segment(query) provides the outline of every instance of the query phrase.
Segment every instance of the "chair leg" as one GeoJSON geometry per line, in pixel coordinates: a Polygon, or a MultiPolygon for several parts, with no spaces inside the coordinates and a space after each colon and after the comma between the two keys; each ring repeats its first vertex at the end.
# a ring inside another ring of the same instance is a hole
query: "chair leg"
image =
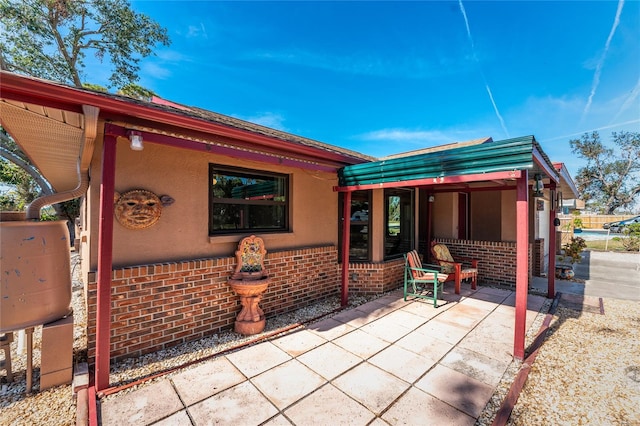
{"type": "Polygon", "coordinates": [[[460,294],[461,284],[461,279],[460,275],[456,274],[455,279],[455,294],[460,294]]]}
{"type": "Polygon", "coordinates": [[[472,289],[475,290],[477,289],[477,276],[475,273],[472,277],[472,289]]]}

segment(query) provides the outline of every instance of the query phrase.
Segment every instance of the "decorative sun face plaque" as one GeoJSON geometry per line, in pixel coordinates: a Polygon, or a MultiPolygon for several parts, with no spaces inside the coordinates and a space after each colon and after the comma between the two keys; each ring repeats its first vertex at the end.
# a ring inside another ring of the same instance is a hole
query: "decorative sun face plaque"
{"type": "Polygon", "coordinates": [[[116,193],[115,198],[114,213],[116,218],[121,225],[129,229],[143,229],[154,225],[160,218],[163,206],[170,205],[174,200],[170,197],[166,196],[159,197],[152,192],[141,189],[134,189],[121,194],[116,193]]]}

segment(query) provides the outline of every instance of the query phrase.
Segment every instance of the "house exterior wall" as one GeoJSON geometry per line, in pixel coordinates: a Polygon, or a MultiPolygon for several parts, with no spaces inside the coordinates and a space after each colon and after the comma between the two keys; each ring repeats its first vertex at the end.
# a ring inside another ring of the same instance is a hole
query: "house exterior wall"
{"type": "Polygon", "coordinates": [[[436,193],[432,208],[433,218],[433,238],[457,238],[458,230],[458,193],[436,193]]]}
{"type": "Polygon", "coordinates": [[[470,235],[472,240],[501,241],[501,191],[483,191],[477,192],[471,194],[470,208],[471,216],[471,231],[470,235]]]}
{"type": "MultiPolygon", "coordinates": [[[[209,211],[209,191],[208,176],[210,163],[287,174],[290,179],[290,222],[292,232],[272,234],[259,234],[264,240],[268,251],[322,245],[338,245],[338,194],[331,188],[338,182],[335,174],[282,167],[217,155],[169,147],[146,142],[143,151],[130,151],[127,139],[119,138],[117,145],[115,184],[116,191],[121,193],[133,189],[146,189],[158,195],[168,195],[175,199],[173,205],[164,207],[159,221],[151,227],[138,230],[129,230],[114,220],[113,243],[113,264],[116,269],[120,267],[232,255],[239,241],[251,233],[210,237],[208,229],[209,211]]],[[[95,151],[91,171],[92,178],[86,204],[89,214],[85,215],[83,227],[84,245],[82,250],[88,260],[83,270],[85,275],[96,270],[98,261],[98,233],[102,143],[98,143],[95,151]]]]}
{"type": "Polygon", "coordinates": [[[516,190],[511,191],[501,191],[501,241],[510,241],[515,242],[517,230],[516,221],[516,190]]]}
{"type": "MultiPolygon", "coordinates": [[[[236,266],[236,257],[223,257],[115,268],[112,275],[111,358],[117,360],[152,352],[211,335],[232,327],[236,316],[241,310],[239,299],[227,284],[227,280],[236,266]]],[[[269,274],[271,282],[260,303],[267,318],[303,307],[313,302],[339,293],[339,272],[336,246],[327,245],[318,247],[268,252],[265,261],[265,269],[269,274]]],[[[97,292],[96,273],[90,273],[88,284],[88,355],[90,363],[95,362],[96,334],[96,304],[97,292]]]]}

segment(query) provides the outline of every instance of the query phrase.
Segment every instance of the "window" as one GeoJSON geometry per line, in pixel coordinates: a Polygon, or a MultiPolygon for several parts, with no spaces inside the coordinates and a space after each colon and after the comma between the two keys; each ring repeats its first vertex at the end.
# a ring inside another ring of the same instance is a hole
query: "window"
{"type": "Polygon", "coordinates": [[[259,231],[263,232],[276,231],[288,231],[288,210],[289,206],[288,187],[289,179],[287,175],[219,166],[211,164],[209,176],[210,188],[210,199],[209,230],[210,234],[217,234],[240,233],[250,231],[259,231]]]}
{"type": "Polygon", "coordinates": [[[385,260],[399,257],[413,248],[414,232],[414,214],[413,191],[404,189],[387,189],[384,194],[385,200],[385,260]]]}
{"type": "MultiPolygon", "coordinates": [[[[354,191],[351,198],[350,217],[350,241],[349,245],[350,251],[349,255],[350,261],[366,261],[370,260],[370,244],[371,240],[370,236],[371,232],[370,219],[370,201],[371,191],[354,191]]],[[[339,217],[342,217],[343,213],[344,193],[341,193],[339,207],[340,210],[339,217]]],[[[342,241],[342,226],[339,226],[340,241],[342,241]]],[[[343,246],[340,244],[340,251],[343,246]]]]}

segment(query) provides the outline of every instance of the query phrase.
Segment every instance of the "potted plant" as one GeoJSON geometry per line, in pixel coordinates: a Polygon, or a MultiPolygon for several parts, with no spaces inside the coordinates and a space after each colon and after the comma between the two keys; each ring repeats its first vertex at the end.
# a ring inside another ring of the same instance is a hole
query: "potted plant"
{"type": "Polygon", "coordinates": [[[586,247],[586,243],[584,239],[579,237],[572,237],[571,241],[562,246],[563,254],[557,256],[557,261],[555,273],[556,278],[571,280],[575,275],[573,268],[573,264],[580,262],[582,258],[581,253],[586,247]]]}
{"type": "Polygon", "coordinates": [[[582,258],[581,253],[586,247],[586,243],[584,239],[580,237],[572,237],[570,242],[566,244],[562,247],[564,254],[563,261],[569,261],[571,264],[580,262],[582,258]]]}
{"type": "Polygon", "coordinates": [[[582,232],[583,222],[580,217],[580,211],[576,210],[572,213],[573,215],[572,224],[574,233],[578,233],[582,232]]]}

